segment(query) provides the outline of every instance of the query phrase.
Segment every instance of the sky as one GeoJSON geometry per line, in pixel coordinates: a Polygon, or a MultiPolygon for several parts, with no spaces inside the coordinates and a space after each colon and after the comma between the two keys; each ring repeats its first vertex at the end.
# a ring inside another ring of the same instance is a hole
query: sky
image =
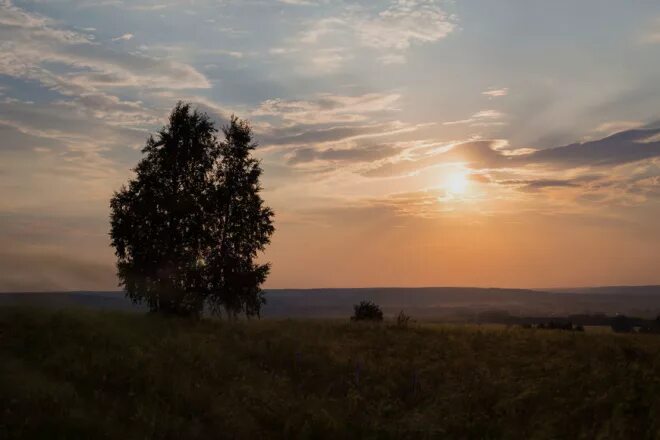
{"type": "Polygon", "coordinates": [[[192,103],[222,125],[232,113],[251,122],[263,167],[263,196],[276,213],[273,242],[261,258],[273,264],[266,288],[413,286],[554,287],[660,283],[660,1],[569,0],[362,0],[0,0],[0,291],[117,290],[113,251],[109,243],[109,198],[130,177],[148,135],[161,127],[178,99],[192,103]]]}

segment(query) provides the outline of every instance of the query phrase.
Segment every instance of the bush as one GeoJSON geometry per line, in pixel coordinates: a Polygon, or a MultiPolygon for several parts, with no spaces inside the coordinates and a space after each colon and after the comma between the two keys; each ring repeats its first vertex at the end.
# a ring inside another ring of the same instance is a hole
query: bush
{"type": "Polygon", "coordinates": [[[618,315],[612,319],[611,326],[612,330],[617,333],[628,333],[633,331],[634,329],[633,323],[631,319],[623,315],[618,315]]]}
{"type": "Polygon", "coordinates": [[[354,306],[354,314],[351,318],[351,320],[356,321],[377,321],[379,322],[383,320],[383,313],[380,307],[376,304],[370,301],[361,301],[360,303],[354,306]]]}
{"type": "Polygon", "coordinates": [[[411,316],[405,314],[403,310],[401,310],[397,316],[396,321],[396,326],[399,328],[407,328],[412,321],[411,316]]]}
{"type": "Polygon", "coordinates": [[[553,330],[564,330],[569,331],[584,332],[584,327],[581,325],[573,325],[570,321],[566,322],[554,321],[552,320],[546,323],[542,322],[535,325],[527,323],[521,324],[520,327],[524,329],[530,329],[553,330]]]}

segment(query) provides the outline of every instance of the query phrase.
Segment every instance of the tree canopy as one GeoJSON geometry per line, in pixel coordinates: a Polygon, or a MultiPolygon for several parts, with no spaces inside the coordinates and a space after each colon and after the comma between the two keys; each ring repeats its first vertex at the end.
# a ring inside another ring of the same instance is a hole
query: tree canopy
{"type": "Polygon", "coordinates": [[[255,262],[259,252],[263,251],[274,231],[272,210],[266,206],[260,195],[261,164],[250,154],[256,147],[249,124],[233,116],[228,125],[222,128],[223,140],[218,139],[218,131],[207,115],[191,108],[190,104],[178,103],[171,113],[167,124],[154,136],[150,136],[142,151],[144,155],[135,169],[136,175],[111,198],[111,244],[115,249],[120,284],[133,302],[147,304],[151,310],[182,315],[199,315],[205,308],[218,315],[224,310],[231,318],[243,312],[248,316],[258,315],[265,300],[261,287],[271,266],[255,262]]]}

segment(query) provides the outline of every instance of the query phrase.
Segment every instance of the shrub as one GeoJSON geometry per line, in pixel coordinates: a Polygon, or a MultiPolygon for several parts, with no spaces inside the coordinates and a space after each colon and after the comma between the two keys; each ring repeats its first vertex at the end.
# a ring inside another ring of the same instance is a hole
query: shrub
{"type": "Polygon", "coordinates": [[[614,332],[621,333],[628,333],[633,331],[634,329],[633,323],[630,318],[623,315],[618,315],[613,318],[611,323],[611,327],[614,332]]]}
{"type": "Polygon", "coordinates": [[[354,314],[351,318],[351,320],[356,321],[377,321],[379,322],[383,320],[383,313],[380,307],[376,304],[370,301],[361,301],[360,303],[354,306],[354,314]]]}
{"type": "Polygon", "coordinates": [[[399,328],[407,328],[412,321],[411,316],[405,314],[403,310],[401,310],[397,316],[396,321],[396,326],[399,328]]]}

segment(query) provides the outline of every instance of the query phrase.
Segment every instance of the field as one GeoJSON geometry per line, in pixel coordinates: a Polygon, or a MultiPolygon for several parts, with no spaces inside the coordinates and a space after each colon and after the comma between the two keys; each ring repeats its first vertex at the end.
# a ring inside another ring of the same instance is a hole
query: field
{"type": "Polygon", "coordinates": [[[0,438],[121,438],[482,438],[660,438],[660,336],[569,332],[499,327],[420,325],[402,329],[390,324],[364,325],[341,321],[255,321],[231,323],[205,320],[198,322],[121,312],[65,311],[0,307],[0,438]]]}

